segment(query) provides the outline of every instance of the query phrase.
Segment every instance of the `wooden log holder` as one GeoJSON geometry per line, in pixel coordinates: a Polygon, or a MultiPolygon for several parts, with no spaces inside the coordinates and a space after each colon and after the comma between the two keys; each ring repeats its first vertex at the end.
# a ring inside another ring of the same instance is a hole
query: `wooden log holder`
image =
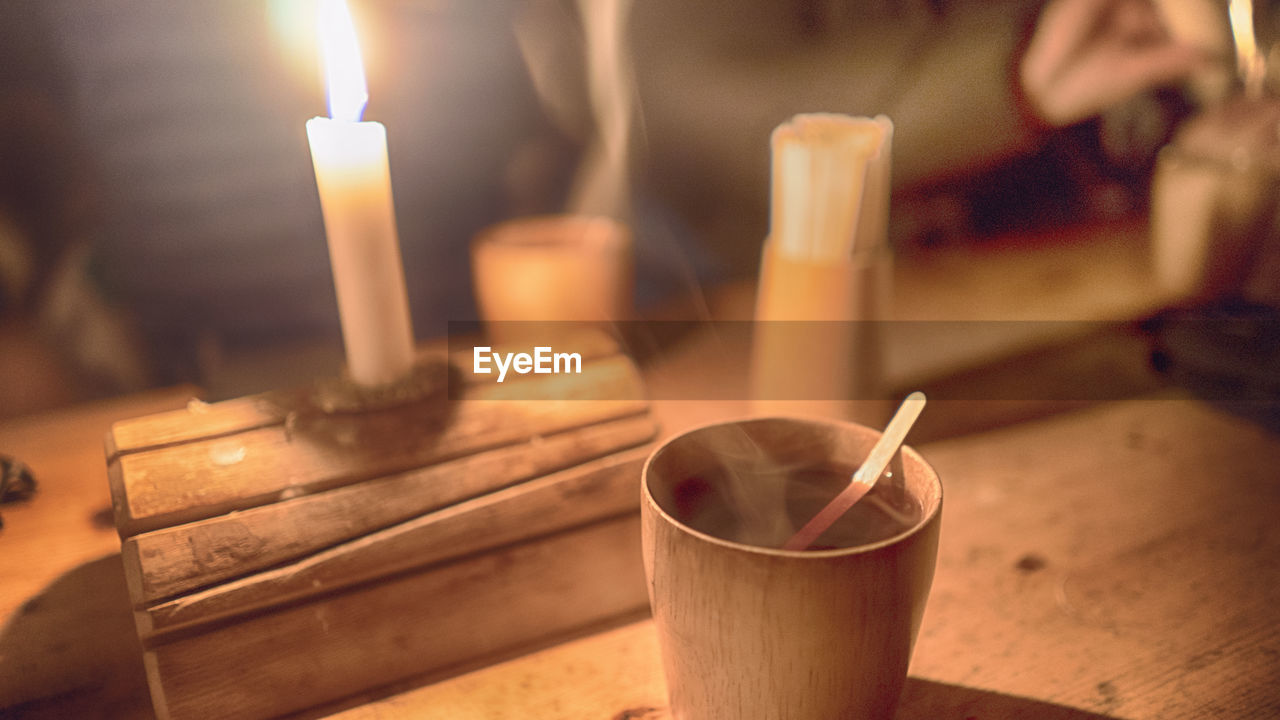
{"type": "MultiPolygon", "coordinates": [[[[581,375],[528,376],[499,383],[467,379],[453,401],[441,394],[354,412],[325,411],[313,388],[247,397],[116,423],[106,439],[108,470],[125,569],[155,709],[160,718],[269,717],[313,707],[418,675],[440,672],[642,610],[648,605],[639,551],[639,469],[656,431],[635,365],[605,336],[585,336],[573,344],[583,358],[581,375]]],[[[423,355],[443,373],[471,360],[441,353],[423,355]]]]}

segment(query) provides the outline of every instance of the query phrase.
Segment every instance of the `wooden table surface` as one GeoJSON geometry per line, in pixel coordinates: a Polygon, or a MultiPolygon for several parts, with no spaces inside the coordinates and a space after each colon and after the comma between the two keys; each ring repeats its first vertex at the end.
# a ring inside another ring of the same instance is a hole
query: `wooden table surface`
{"type": "MultiPolygon", "coordinates": [[[[945,495],[939,564],[899,717],[906,719],[968,718],[1129,719],[1280,718],[1280,502],[1280,436],[1175,393],[1156,398],[1111,403],[986,434],[929,444],[920,449],[944,479],[945,495]]],[[[343,720],[429,716],[465,720],[668,718],[653,623],[644,620],[334,714],[343,720]]]]}
{"type": "MultiPolygon", "coordinates": [[[[916,444],[945,480],[945,502],[938,569],[899,716],[905,719],[1280,718],[1280,436],[1179,393],[1142,387],[1140,399],[1086,405],[1001,428],[916,444]]],[[[113,530],[105,515],[108,498],[101,442],[110,421],[183,406],[194,391],[180,388],[0,424],[0,451],[28,462],[42,486],[28,503],[0,507],[6,526],[0,533],[0,716],[149,718],[150,712],[113,530]]],[[[634,618],[598,632],[447,678],[429,678],[308,714],[335,718],[664,719],[665,691],[651,622],[634,618]]],[[[748,409],[732,402],[657,402],[666,433],[748,409]]],[[[713,382],[716,368],[678,358],[652,377],[657,382],[713,382]]],[[[927,412],[962,423],[982,402],[933,403],[927,412]]],[[[1125,296],[1118,300],[1141,312],[1151,297],[1125,296]]]]}
{"type": "MultiPolygon", "coordinates": [[[[1009,428],[927,444],[920,449],[944,479],[946,491],[938,570],[904,698],[901,718],[1270,718],[1280,716],[1280,472],[1280,436],[1199,402],[1171,392],[1157,398],[1107,403],[1009,428]]],[[[191,392],[179,390],[60,413],[0,428],[0,448],[26,459],[44,483],[35,501],[3,509],[7,527],[0,536],[0,609],[10,622],[0,635],[0,708],[15,699],[50,698],[18,706],[34,716],[67,716],[67,708],[94,709],[87,716],[146,717],[148,712],[118,565],[114,533],[97,518],[107,502],[99,455],[100,434],[109,419],[182,405],[191,392]]],[[[651,622],[639,621],[429,685],[333,712],[336,718],[645,718],[640,709],[663,707],[664,689],[651,622]]],[[[669,403],[657,407],[671,428],[708,418],[708,404],[669,403]]]]}
{"type": "Polygon", "coordinates": [[[27,463],[39,484],[35,496],[27,502],[0,506],[5,526],[0,532],[0,718],[8,708],[18,716],[67,717],[148,717],[150,712],[137,637],[133,628],[119,551],[120,544],[111,515],[103,442],[110,425],[117,420],[181,408],[197,394],[193,387],[175,387],[0,423],[0,452],[27,463]]]}

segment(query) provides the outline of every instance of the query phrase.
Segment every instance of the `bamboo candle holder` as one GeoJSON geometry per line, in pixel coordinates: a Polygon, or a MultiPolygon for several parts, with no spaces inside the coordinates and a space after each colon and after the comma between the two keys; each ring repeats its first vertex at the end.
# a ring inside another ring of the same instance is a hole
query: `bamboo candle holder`
{"type": "MultiPolygon", "coordinates": [[[[321,705],[413,676],[439,672],[641,610],[647,605],[639,552],[638,479],[647,444],[656,432],[634,365],[603,335],[587,335],[560,346],[583,354],[582,373],[573,377],[531,376],[501,383],[471,378],[454,400],[439,396],[356,412],[329,413],[316,405],[312,389],[269,393],[116,423],[106,440],[108,469],[124,564],[155,709],[159,718],[267,718],[321,705]]],[[[456,369],[471,359],[459,356],[447,358],[456,369]]]]}

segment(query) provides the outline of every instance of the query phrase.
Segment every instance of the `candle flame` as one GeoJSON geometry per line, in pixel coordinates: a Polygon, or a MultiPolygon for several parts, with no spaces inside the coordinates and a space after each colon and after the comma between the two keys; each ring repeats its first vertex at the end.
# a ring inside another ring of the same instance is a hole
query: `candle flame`
{"type": "Polygon", "coordinates": [[[318,18],[318,34],[325,71],[330,118],[355,122],[360,120],[368,100],[368,94],[361,54],[353,21],[346,0],[321,0],[318,18]]]}
{"type": "Polygon", "coordinates": [[[1230,24],[1236,51],[1239,77],[1245,83],[1246,93],[1252,96],[1259,95],[1265,75],[1265,68],[1262,57],[1258,52],[1254,21],[1254,9],[1252,0],[1230,0],[1228,8],[1230,24]]]}

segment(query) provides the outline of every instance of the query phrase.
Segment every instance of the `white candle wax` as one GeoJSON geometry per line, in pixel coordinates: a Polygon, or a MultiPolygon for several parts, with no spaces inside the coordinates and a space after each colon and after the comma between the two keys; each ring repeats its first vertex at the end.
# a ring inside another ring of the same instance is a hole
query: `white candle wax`
{"type": "Polygon", "coordinates": [[[331,118],[314,117],[306,126],[322,209],[343,332],[349,376],[357,385],[372,386],[387,384],[408,376],[413,364],[413,339],[393,205],[385,128],[378,122],[360,122],[368,96],[354,25],[344,0],[321,0],[317,22],[325,66],[331,118]]]}
{"type": "Polygon", "coordinates": [[[306,126],[327,236],[350,377],[357,384],[369,386],[389,383],[408,375],[413,363],[412,331],[392,199],[385,128],[379,123],[340,120],[318,117],[307,122],[306,126]]]}

